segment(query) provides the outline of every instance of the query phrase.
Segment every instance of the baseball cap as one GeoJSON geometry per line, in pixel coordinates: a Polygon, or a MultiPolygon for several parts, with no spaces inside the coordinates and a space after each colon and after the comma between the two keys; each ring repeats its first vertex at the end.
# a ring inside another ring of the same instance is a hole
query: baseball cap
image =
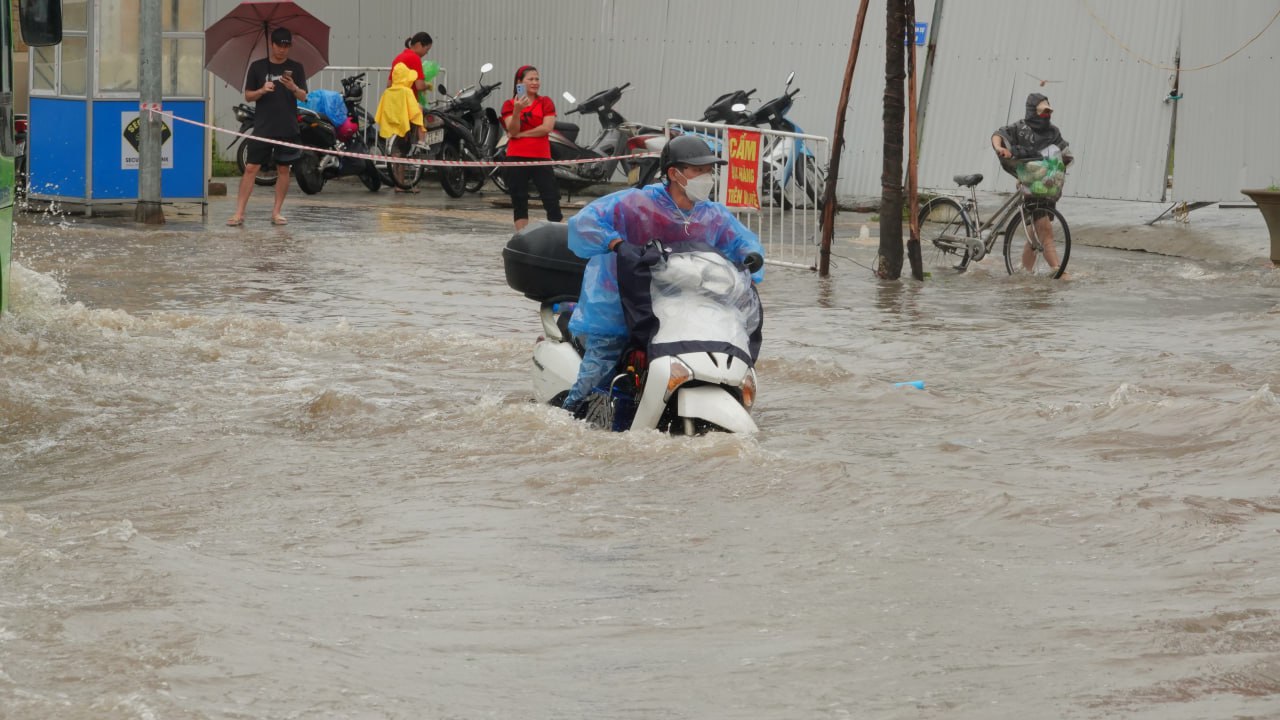
{"type": "Polygon", "coordinates": [[[278,27],[271,32],[270,38],[272,43],[280,45],[291,45],[293,38],[290,30],[282,27],[278,27]]]}

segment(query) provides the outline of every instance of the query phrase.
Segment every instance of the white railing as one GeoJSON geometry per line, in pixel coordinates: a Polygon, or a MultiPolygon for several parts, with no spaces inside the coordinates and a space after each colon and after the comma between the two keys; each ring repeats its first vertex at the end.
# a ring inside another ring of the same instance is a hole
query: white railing
{"type": "MultiPolygon", "coordinates": [[[[757,133],[755,185],[758,208],[730,207],[740,220],[757,234],[765,247],[766,261],[772,264],[808,269],[816,268],[821,237],[821,202],[829,159],[829,139],[819,136],[778,131],[766,128],[734,126],[684,120],[672,119],[665,122],[668,136],[685,133],[696,133],[703,136],[724,159],[729,160],[729,130],[757,133]]],[[[725,203],[729,184],[723,176],[723,167],[717,170],[718,199],[725,203]]]]}

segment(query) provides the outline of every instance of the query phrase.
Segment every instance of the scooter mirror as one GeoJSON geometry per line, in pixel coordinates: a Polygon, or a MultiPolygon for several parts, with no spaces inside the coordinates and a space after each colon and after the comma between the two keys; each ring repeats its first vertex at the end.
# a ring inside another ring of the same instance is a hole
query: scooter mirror
{"type": "Polygon", "coordinates": [[[731,106],[731,110],[735,112],[742,112],[747,109],[747,105],[740,103],[738,103],[731,106]]]}
{"type": "Polygon", "coordinates": [[[792,83],[795,74],[793,70],[788,76],[787,80],[786,81],[786,85],[788,86],[792,83]]]}
{"type": "Polygon", "coordinates": [[[492,63],[486,63],[480,67],[482,74],[492,71],[493,67],[494,67],[492,63]]]}
{"type": "Polygon", "coordinates": [[[446,88],[443,84],[438,84],[436,87],[436,91],[440,94],[446,96],[449,94],[446,88]]]}
{"type": "Polygon", "coordinates": [[[563,98],[571,104],[576,104],[576,98],[572,94],[567,91],[565,91],[562,95],[563,98]]]}

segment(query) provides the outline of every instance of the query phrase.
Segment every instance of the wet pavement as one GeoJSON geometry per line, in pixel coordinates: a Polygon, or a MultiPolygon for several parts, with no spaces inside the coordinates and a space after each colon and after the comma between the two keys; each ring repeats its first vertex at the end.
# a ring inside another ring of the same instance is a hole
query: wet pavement
{"type": "MultiPolygon", "coordinates": [[[[1147,252],[1204,261],[1269,265],[1269,234],[1261,214],[1256,208],[1208,206],[1180,216],[1170,211],[1176,204],[1065,197],[1057,205],[1071,226],[1074,246],[1113,248],[1147,252]]],[[[417,194],[394,193],[387,186],[372,194],[353,178],[328,182],[321,193],[309,197],[292,184],[286,204],[285,216],[306,216],[314,208],[350,208],[352,212],[339,214],[336,219],[349,224],[353,233],[361,232],[366,221],[359,209],[388,208],[407,217],[441,213],[465,215],[486,226],[499,226],[510,220],[509,200],[489,184],[479,193],[455,200],[444,194],[430,174],[421,183],[417,194]]],[[[843,209],[837,216],[833,252],[854,254],[862,265],[874,261],[874,252],[863,254],[858,248],[875,247],[879,233],[879,216],[877,212],[843,209]],[[863,225],[873,242],[858,239],[863,225]]],[[[232,214],[238,178],[214,178],[227,189],[227,196],[209,198],[207,222],[201,222],[201,207],[194,205],[168,205],[165,213],[169,229],[202,230],[217,228],[232,214]]],[[[248,209],[247,231],[269,226],[270,188],[256,188],[248,209]]],[[[583,195],[561,199],[566,218],[597,195],[624,187],[619,185],[590,188],[583,195]]],[[[99,210],[97,221],[115,225],[128,220],[129,210],[109,207],[99,210]]],[[[992,211],[1003,202],[1004,196],[993,193],[978,193],[979,209],[992,211]]],[[[531,203],[531,216],[535,221],[541,212],[536,197],[531,203]]],[[[957,189],[928,192],[965,197],[957,189]]],[[[865,200],[854,205],[867,209],[865,200]]]]}

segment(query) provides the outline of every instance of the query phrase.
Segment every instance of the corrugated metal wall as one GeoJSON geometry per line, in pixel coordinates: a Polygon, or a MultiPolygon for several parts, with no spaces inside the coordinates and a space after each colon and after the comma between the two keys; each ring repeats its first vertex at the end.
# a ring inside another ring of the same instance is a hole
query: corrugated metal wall
{"type": "Polygon", "coordinates": [[[922,142],[921,185],[953,188],[952,174],[980,172],[986,176],[982,189],[1012,191],[1015,181],[1001,170],[989,143],[993,130],[1023,117],[1026,95],[1036,91],[1048,96],[1055,108],[1054,120],[1076,156],[1065,191],[1070,196],[1161,200],[1172,109],[1162,101],[1168,92],[1168,75],[1133,59],[1101,29],[1087,10],[1091,6],[1106,25],[1136,52],[1172,65],[1179,23],[1179,4],[1165,0],[1128,0],[1124,2],[1008,2],[1001,0],[951,0],[945,2],[922,142]]]}
{"type": "Polygon", "coordinates": [[[1263,188],[1280,183],[1280,80],[1280,20],[1231,59],[1222,59],[1243,46],[1280,12],[1278,0],[1234,0],[1230,2],[1186,2],[1184,12],[1186,31],[1182,37],[1182,68],[1213,67],[1182,72],[1180,86],[1184,98],[1179,102],[1173,199],[1182,200],[1242,199],[1240,188],[1263,188]]]}
{"type": "MultiPolygon", "coordinates": [[[[430,56],[447,69],[453,90],[474,82],[481,64],[491,61],[509,93],[513,69],[528,62],[540,67],[546,93],[567,111],[559,93],[568,89],[580,99],[616,84],[633,83],[617,109],[626,118],[658,124],[670,117],[697,118],[714,97],[734,89],[756,87],[761,101],[778,94],[789,71],[802,90],[791,117],[808,132],[830,136],[858,3],[854,0],[805,0],[802,4],[760,0],[583,0],[446,2],[442,0],[297,0],[332,26],[331,65],[386,65],[413,32],[426,29],[436,40],[430,56]]],[[[929,27],[937,48],[922,142],[921,184],[933,188],[951,187],[954,173],[984,172],[987,190],[1011,190],[1013,181],[1000,172],[988,142],[993,130],[1020,117],[1026,94],[1041,90],[1053,99],[1057,122],[1078,157],[1066,191],[1070,196],[1162,200],[1173,105],[1165,102],[1172,74],[1133,57],[1172,67],[1181,34],[1184,65],[1214,61],[1254,34],[1274,11],[1276,0],[1022,0],[943,0],[940,27],[929,27]]],[[[1277,28],[1218,71],[1184,75],[1178,197],[1218,200],[1226,174],[1233,188],[1244,179],[1270,182],[1258,159],[1280,176],[1280,143],[1268,142],[1262,128],[1274,125],[1277,28]],[[1182,171],[1215,163],[1195,143],[1221,136],[1207,113],[1256,100],[1244,80],[1266,99],[1257,112],[1239,113],[1247,131],[1234,135],[1229,168],[1191,178],[1182,171]]],[[[869,197],[880,193],[885,1],[871,0],[848,116],[839,195],[869,197]]],[[[213,105],[217,124],[234,127],[230,109],[240,96],[215,80],[213,105]]],[[[236,0],[207,0],[210,23],[231,9],[236,0]]],[[[917,20],[933,22],[934,0],[917,0],[917,20]]],[[[572,116],[588,142],[599,128],[594,119],[572,116]]]]}

